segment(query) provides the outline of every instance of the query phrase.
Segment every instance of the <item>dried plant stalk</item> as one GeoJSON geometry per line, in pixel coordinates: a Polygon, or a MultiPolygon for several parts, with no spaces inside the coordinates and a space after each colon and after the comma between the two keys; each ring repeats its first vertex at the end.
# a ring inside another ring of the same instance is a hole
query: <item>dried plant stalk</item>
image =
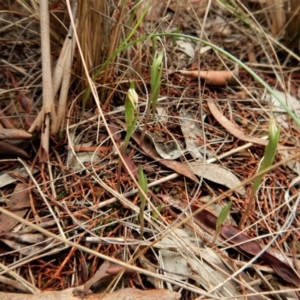
{"type": "Polygon", "coordinates": [[[41,161],[46,161],[48,158],[49,149],[50,127],[51,125],[51,133],[55,133],[55,129],[56,117],[54,107],[54,98],[52,86],[51,54],[50,49],[50,32],[49,19],[48,0],[43,0],[40,2],[41,32],[41,41],[42,63],[43,92],[43,106],[42,110],[43,112],[43,128],[41,138],[41,145],[39,154],[41,161]]]}
{"type": "Polygon", "coordinates": [[[300,4],[299,0],[290,0],[290,1],[286,3],[285,7],[286,15],[286,20],[288,20],[287,25],[286,23],[285,40],[285,44],[294,48],[298,46],[298,50],[300,50],[299,48],[300,36],[300,4]]]}
{"type": "Polygon", "coordinates": [[[269,15],[269,16],[271,20],[271,32],[273,36],[273,37],[277,37],[280,33],[281,34],[283,29],[285,25],[285,14],[283,9],[284,7],[284,0],[267,0],[266,2],[269,15]]]}
{"type": "MultiPolygon", "coordinates": [[[[101,1],[85,0],[79,2],[78,17],[79,21],[78,26],[79,30],[78,31],[79,39],[82,49],[85,63],[89,71],[90,71],[100,66],[107,58],[108,52],[110,26],[109,11],[112,5],[111,1],[101,1]]],[[[79,75],[82,79],[82,89],[87,88],[88,84],[82,63],[81,62],[78,71],[79,75]]],[[[78,60],[80,63],[81,59],[78,60]]]]}

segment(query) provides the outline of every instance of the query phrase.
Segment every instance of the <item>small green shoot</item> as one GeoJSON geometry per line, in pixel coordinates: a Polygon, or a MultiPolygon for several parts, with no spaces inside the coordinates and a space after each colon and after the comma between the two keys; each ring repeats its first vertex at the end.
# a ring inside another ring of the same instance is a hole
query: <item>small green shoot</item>
{"type": "MultiPolygon", "coordinates": [[[[135,129],[137,123],[138,115],[137,105],[138,103],[138,96],[135,90],[133,81],[132,83],[131,81],[131,86],[126,95],[125,102],[125,116],[126,130],[126,134],[121,150],[121,156],[124,157],[131,137],[135,129]]],[[[121,158],[120,158],[118,166],[118,185],[120,185],[120,176],[121,172],[122,162],[121,158]]]]}
{"type": "Polygon", "coordinates": [[[151,78],[150,82],[151,88],[150,100],[152,107],[153,114],[155,114],[155,110],[157,103],[161,85],[162,69],[163,52],[157,53],[156,51],[151,68],[151,78]]]}
{"type": "MultiPolygon", "coordinates": [[[[264,156],[262,159],[258,172],[259,173],[268,168],[272,165],[274,160],[278,145],[280,136],[280,130],[276,125],[275,121],[272,117],[270,120],[269,127],[269,141],[265,149],[264,156]]],[[[259,189],[264,174],[261,174],[255,178],[251,191],[248,204],[239,224],[239,229],[242,229],[243,226],[251,208],[256,194],[259,189]]]]}
{"type": "Polygon", "coordinates": [[[159,193],[161,190],[162,189],[158,186],[154,188],[154,192],[159,193]]]}
{"type": "MultiPolygon", "coordinates": [[[[163,52],[158,53],[157,51],[154,56],[153,61],[151,67],[151,77],[150,81],[151,91],[147,106],[145,119],[143,131],[141,137],[141,143],[142,145],[144,139],[145,133],[147,129],[147,125],[149,120],[150,112],[151,107],[152,109],[153,115],[155,115],[155,111],[159,95],[161,85],[162,69],[163,52]]],[[[153,44],[155,44],[154,41],[153,44]]]]}
{"type": "Polygon", "coordinates": [[[162,209],[162,204],[159,204],[157,208],[156,207],[156,211],[154,210],[152,211],[152,215],[153,219],[157,220],[159,216],[160,215],[156,212],[159,212],[160,213],[162,209]]]}
{"type": "MultiPolygon", "coordinates": [[[[122,148],[122,154],[125,154],[129,141],[133,133],[137,123],[138,115],[136,112],[138,101],[138,96],[134,88],[135,87],[131,87],[128,91],[126,96],[125,103],[125,121],[127,130],[124,142],[122,148]]],[[[132,85],[133,86],[133,82],[132,85]]]]}
{"type": "Polygon", "coordinates": [[[142,239],[144,232],[144,212],[146,203],[146,199],[145,194],[147,194],[148,189],[148,185],[146,176],[143,171],[143,169],[141,165],[139,165],[138,170],[138,179],[139,187],[138,192],[140,200],[140,206],[139,219],[141,228],[140,231],[140,237],[138,238],[142,239]]]}
{"type": "MultiPolygon", "coordinates": [[[[175,48],[177,46],[178,36],[173,36],[172,39],[172,47],[175,48]]],[[[180,34],[180,33],[182,29],[181,29],[180,25],[178,25],[175,31],[175,33],[180,34]]]]}
{"type": "Polygon", "coordinates": [[[216,230],[215,235],[213,241],[213,243],[215,243],[220,233],[221,227],[225,221],[229,213],[230,209],[232,205],[232,199],[222,210],[219,215],[216,222],[216,230]]]}

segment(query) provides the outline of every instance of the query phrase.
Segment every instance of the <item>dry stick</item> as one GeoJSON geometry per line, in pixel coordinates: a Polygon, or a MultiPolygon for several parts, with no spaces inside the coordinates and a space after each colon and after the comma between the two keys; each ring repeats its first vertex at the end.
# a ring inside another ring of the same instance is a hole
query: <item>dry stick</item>
{"type": "Polygon", "coordinates": [[[49,13],[48,6],[49,4],[47,0],[40,0],[40,22],[41,36],[42,70],[43,99],[43,128],[41,138],[40,158],[43,160],[48,160],[49,149],[50,127],[51,125],[51,133],[54,134],[55,132],[56,119],[54,107],[54,98],[53,94],[51,65],[50,40],[49,17],[49,13]]]}
{"type": "Polygon", "coordinates": [[[61,126],[62,129],[63,125],[63,121],[65,117],[68,93],[70,84],[72,67],[72,63],[74,55],[76,43],[74,38],[70,40],[70,44],[71,44],[68,50],[69,50],[67,54],[68,56],[64,66],[64,70],[61,87],[58,106],[57,115],[57,125],[56,130],[57,132],[61,126]]]}
{"type": "Polygon", "coordinates": [[[53,82],[52,80],[53,88],[53,94],[56,95],[58,91],[61,84],[64,72],[64,70],[66,63],[67,58],[68,60],[71,43],[71,40],[67,37],[66,37],[58,59],[55,66],[53,73],[53,82]]]}
{"type": "MultiPolygon", "coordinates": [[[[66,39],[60,52],[60,55],[57,61],[53,74],[52,85],[52,89],[53,97],[55,96],[58,91],[61,84],[62,79],[66,62],[65,62],[68,57],[70,46],[71,48],[71,43],[69,38],[66,38],[66,39]]],[[[33,133],[37,127],[41,127],[41,125],[44,113],[43,110],[41,110],[31,126],[28,131],[28,132],[33,133]]],[[[57,129],[57,131],[59,127],[58,125],[57,129]]]]}
{"type": "MultiPolygon", "coordinates": [[[[61,77],[59,81],[59,86],[61,83],[61,87],[60,94],[58,104],[57,115],[56,132],[58,132],[59,128],[63,129],[63,121],[65,116],[66,110],[67,100],[69,89],[71,78],[72,64],[74,56],[76,44],[76,40],[73,36],[73,28],[72,24],[70,24],[68,33],[62,49],[60,59],[62,56],[62,60],[61,73],[62,71],[61,77]]],[[[78,5],[78,1],[73,1],[72,15],[75,20],[76,18],[78,5]]],[[[54,95],[56,95],[57,91],[55,86],[54,91],[54,95]]],[[[53,79],[56,79],[54,73],[53,79]]],[[[76,28],[78,24],[76,21],[76,28]]]]}

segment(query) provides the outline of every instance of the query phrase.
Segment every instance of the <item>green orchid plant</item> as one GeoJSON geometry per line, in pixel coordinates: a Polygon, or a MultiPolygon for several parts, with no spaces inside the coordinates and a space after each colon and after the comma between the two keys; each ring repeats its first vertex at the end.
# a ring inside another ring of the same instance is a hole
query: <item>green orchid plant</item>
{"type": "Polygon", "coordinates": [[[269,125],[269,141],[265,149],[264,155],[261,162],[258,172],[260,175],[257,176],[254,181],[251,191],[250,197],[245,211],[239,223],[239,229],[242,229],[244,225],[246,219],[251,209],[256,195],[259,189],[262,180],[264,175],[263,171],[270,167],[273,163],[277,149],[278,144],[279,142],[280,134],[280,130],[276,125],[275,121],[273,117],[271,117],[269,125]]]}

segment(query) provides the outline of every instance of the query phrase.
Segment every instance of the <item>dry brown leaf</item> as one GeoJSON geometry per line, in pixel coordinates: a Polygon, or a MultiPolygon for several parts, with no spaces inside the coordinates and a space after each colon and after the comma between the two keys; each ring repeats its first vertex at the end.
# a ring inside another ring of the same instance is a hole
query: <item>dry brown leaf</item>
{"type": "MultiPolygon", "coordinates": [[[[27,188],[28,187],[24,184],[18,184],[15,188],[15,189],[10,199],[9,207],[10,211],[14,211],[15,214],[23,218],[26,214],[28,210],[29,209],[23,209],[15,210],[15,205],[17,209],[19,206],[28,207],[30,206],[30,200],[27,188]]],[[[18,223],[19,222],[3,214],[1,214],[0,217],[0,232],[8,232],[15,227],[18,223]]]]}
{"type": "MultiPolygon", "coordinates": [[[[246,135],[240,128],[240,127],[235,124],[231,123],[219,110],[215,104],[213,100],[207,100],[207,103],[210,110],[215,119],[227,130],[227,132],[239,139],[245,141],[252,143],[266,146],[268,144],[268,140],[263,139],[246,135]]],[[[278,149],[288,149],[288,148],[292,149],[292,148],[280,145],[278,145],[278,149]]]]}
{"type": "Polygon", "coordinates": [[[33,136],[29,133],[23,130],[19,129],[14,129],[0,128],[0,140],[5,140],[22,139],[31,139],[32,137],[33,136]]]}
{"type": "Polygon", "coordinates": [[[25,118],[25,123],[27,127],[25,128],[29,128],[34,123],[35,119],[33,116],[28,116],[28,114],[25,118]]]}
{"type": "Polygon", "coordinates": [[[22,110],[27,113],[30,113],[32,108],[32,104],[29,98],[24,95],[23,93],[19,93],[18,97],[17,98],[19,104],[22,110]]]}
{"type": "MultiPolygon", "coordinates": [[[[229,188],[234,188],[240,184],[241,182],[231,171],[224,168],[215,164],[206,164],[202,161],[201,160],[197,160],[197,161],[186,163],[187,167],[195,174],[200,177],[202,177],[211,181],[225,186],[229,188]]],[[[245,195],[245,191],[244,187],[241,187],[235,190],[241,195],[245,195]]]]}
{"type": "Polygon", "coordinates": [[[85,283],[82,291],[83,293],[88,294],[90,289],[91,289],[92,285],[110,277],[114,275],[117,275],[123,271],[125,271],[125,268],[112,263],[107,261],[105,261],[100,267],[98,271],[94,274],[94,276],[85,283]]]}
{"type": "Polygon", "coordinates": [[[2,112],[4,111],[0,111],[0,122],[3,126],[4,127],[8,129],[15,129],[15,127],[9,118],[5,116],[6,115],[2,112]]]}
{"type": "Polygon", "coordinates": [[[216,71],[210,70],[204,71],[193,70],[189,71],[177,71],[181,74],[187,76],[204,79],[207,85],[218,86],[236,85],[236,80],[233,72],[229,71],[216,71]]]}
{"type": "Polygon", "coordinates": [[[18,243],[31,244],[40,243],[44,241],[44,237],[42,234],[36,233],[25,233],[7,232],[0,232],[0,239],[6,239],[13,240],[18,243]]]}
{"type": "MultiPolygon", "coordinates": [[[[185,164],[175,161],[163,159],[158,155],[156,151],[149,142],[145,141],[144,141],[142,145],[142,150],[156,161],[163,165],[164,165],[169,168],[180,174],[185,176],[197,183],[199,182],[197,178],[185,164]]],[[[141,144],[140,135],[136,133],[134,133],[132,137],[139,144],[141,144]]]]}
{"type": "Polygon", "coordinates": [[[164,2],[160,0],[150,0],[152,1],[147,0],[142,2],[142,10],[147,9],[147,13],[145,19],[147,21],[152,21],[156,22],[158,20],[162,18],[164,10],[164,6],[165,6],[164,2]]]}
{"type": "Polygon", "coordinates": [[[2,141],[0,141],[0,155],[9,156],[9,157],[18,156],[23,158],[27,158],[29,157],[27,153],[22,149],[9,143],[2,141]]]}
{"type": "Polygon", "coordinates": [[[1,241],[11,248],[13,250],[18,252],[24,256],[29,256],[33,254],[34,253],[38,253],[44,249],[45,248],[44,246],[40,246],[24,244],[10,240],[5,239],[1,239],[1,241]]]}
{"type": "Polygon", "coordinates": [[[109,122],[108,126],[111,133],[115,141],[118,142],[121,140],[121,136],[120,129],[112,120],[109,120],[109,122]]]}
{"type": "MultiPolygon", "coordinates": [[[[189,152],[194,159],[202,159],[203,157],[202,153],[204,152],[204,146],[202,150],[199,144],[199,140],[200,136],[202,138],[204,134],[202,129],[197,120],[195,115],[188,111],[183,107],[182,107],[179,112],[179,117],[180,115],[179,121],[182,133],[183,133],[185,141],[186,146],[186,150],[189,151],[189,152]]],[[[207,149],[205,150],[208,152],[211,150],[207,149]]]]}
{"type": "Polygon", "coordinates": [[[123,157],[123,158],[127,166],[134,176],[136,179],[138,176],[138,174],[137,169],[138,169],[134,162],[130,157],[126,156],[123,157]]]}

